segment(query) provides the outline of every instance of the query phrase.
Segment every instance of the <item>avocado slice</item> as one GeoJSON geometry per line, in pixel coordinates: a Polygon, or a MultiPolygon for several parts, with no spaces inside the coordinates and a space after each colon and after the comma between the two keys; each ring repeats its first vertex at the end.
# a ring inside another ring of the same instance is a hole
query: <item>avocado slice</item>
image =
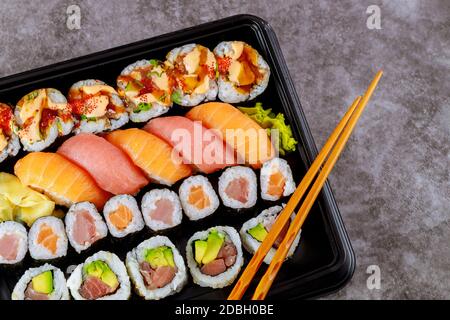
{"type": "Polygon", "coordinates": [[[173,252],[171,248],[169,247],[165,247],[165,249],[163,251],[164,256],[168,265],[172,267],[175,267],[173,252]]]}
{"type": "Polygon", "coordinates": [[[202,240],[198,240],[194,242],[195,260],[200,265],[205,254],[207,247],[207,241],[202,240]]]}
{"type": "Polygon", "coordinates": [[[100,278],[103,282],[112,288],[117,288],[119,284],[116,274],[108,267],[108,269],[103,272],[100,278]]]}
{"type": "Polygon", "coordinates": [[[97,260],[85,265],[83,269],[85,274],[98,278],[104,282],[106,284],[113,288],[117,287],[119,283],[116,275],[111,269],[105,262],[100,260],[97,260]]]}
{"type": "Polygon", "coordinates": [[[206,264],[216,259],[217,256],[225,240],[225,235],[221,233],[219,233],[216,229],[212,230],[208,236],[207,241],[207,246],[206,251],[202,259],[202,264],[206,264]]]}
{"type": "Polygon", "coordinates": [[[48,270],[32,278],[32,286],[33,290],[39,293],[48,294],[52,293],[53,291],[53,274],[51,270],[48,270]]]}
{"type": "Polygon", "coordinates": [[[255,226],[256,227],[251,228],[247,231],[252,237],[261,242],[263,242],[268,233],[264,226],[260,223],[255,226]]]}
{"type": "Polygon", "coordinates": [[[145,255],[145,261],[147,261],[153,269],[159,267],[171,265],[171,264],[174,265],[172,252],[170,248],[166,246],[162,246],[160,247],[154,248],[147,250],[146,254],[145,255]],[[166,251],[170,250],[170,254],[168,253],[165,254],[165,250],[166,251]],[[171,259],[170,263],[167,259],[171,259]],[[166,258],[166,254],[167,256],[169,258],[166,258]]]}

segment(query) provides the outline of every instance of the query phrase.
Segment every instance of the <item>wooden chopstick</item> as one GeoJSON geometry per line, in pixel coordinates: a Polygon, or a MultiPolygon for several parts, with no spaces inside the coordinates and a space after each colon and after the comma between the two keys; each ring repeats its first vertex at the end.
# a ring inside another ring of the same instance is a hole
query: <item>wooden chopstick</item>
{"type": "MultiPolygon", "coordinates": [[[[281,230],[289,219],[292,212],[293,212],[311,183],[339,137],[358,105],[363,105],[363,108],[367,103],[383,72],[379,72],[369,87],[363,99],[357,97],[337,126],[330,136],[308,171],[284,208],[276,220],[271,230],[249,263],[227,299],[232,300],[236,300],[241,299],[244,294],[266,255],[272,247],[275,240],[278,236],[281,230]]],[[[271,284],[270,282],[269,289],[271,284]]]]}

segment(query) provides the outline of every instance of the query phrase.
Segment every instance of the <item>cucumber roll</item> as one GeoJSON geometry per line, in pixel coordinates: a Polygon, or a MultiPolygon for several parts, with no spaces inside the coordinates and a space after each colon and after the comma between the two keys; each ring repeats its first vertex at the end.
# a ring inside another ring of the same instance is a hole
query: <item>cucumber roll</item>
{"type": "Polygon", "coordinates": [[[181,224],[182,220],[182,210],[181,203],[178,196],[175,192],[168,189],[154,189],[144,194],[142,201],[142,211],[145,222],[150,229],[157,231],[169,229],[181,224]]]}
{"type": "Polygon", "coordinates": [[[179,292],[183,288],[187,281],[187,274],[185,264],[183,259],[173,243],[166,236],[155,236],[143,242],[127,254],[126,263],[127,268],[132,281],[138,294],[148,300],[157,300],[179,292]]]}
{"type": "Polygon", "coordinates": [[[224,205],[228,207],[236,209],[249,208],[253,207],[256,203],[257,199],[257,176],[251,168],[240,166],[235,166],[227,169],[222,173],[219,179],[219,186],[218,191],[224,205]]]}
{"type": "Polygon", "coordinates": [[[217,226],[204,231],[197,232],[189,239],[186,248],[187,262],[194,282],[202,287],[221,288],[232,284],[238,275],[243,264],[243,255],[239,235],[233,227],[217,226]]]}
{"type": "Polygon", "coordinates": [[[19,139],[16,133],[18,129],[16,125],[15,120],[12,109],[7,105],[3,103],[0,103],[0,163],[9,157],[15,157],[20,150],[20,146],[19,139]]]}
{"type": "Polygon", "coordinates": [[[135,198],[129,195],[117,195],[108,200],[104,207],[104,215],[109,231],[114,237],[121,238],[125,236],[139,231],[144,228],[144,222],[142,216],[135,198]]]}
{"type": "Polygon", "coordinates": [[[14,289],[11,296],[12,300],[69,300],[70,298],[66,283],[65,276],[61,270],[49,264],[44,264],[43,266],[28,269],[19,280],[14,289]]]}
{"type": "Polygon", "coordinates": [[[291,195],[295,190],[296,186],[293,178],[291,169],[289,165],[286,160],[279,158],[273,158],[263,164],[260,173],[261,197],[265,200],[274,201],[278,200],[283,197],[291,195]]]}
{"type": "Polygon", "coordinates": [[[29,244],[29,251],[32,258],[36,260],[50,260],[66,256],[68,245],[68,241],[62,220],[53,216],[39,218],[35,221],[30,229],[28,238],[29,244]]]}
{"type": "Polygon", "coordinates": [[[10,221],[7,221],[0,223],[0,265],[12,265],[20,263],[24,258],[28,250],[28,239],[27,232],[24,226],[18,222],[10,221]]]}
{"type": "Polygon", "coordinates": [[[84,263],[78,265],[72,273],[67,282],[68,287],[73,298],[77,300],[127,300],[130,296],[130,281],[124,263],[113,253],[102,251],[99,252],[86,259],[84,263]]]}

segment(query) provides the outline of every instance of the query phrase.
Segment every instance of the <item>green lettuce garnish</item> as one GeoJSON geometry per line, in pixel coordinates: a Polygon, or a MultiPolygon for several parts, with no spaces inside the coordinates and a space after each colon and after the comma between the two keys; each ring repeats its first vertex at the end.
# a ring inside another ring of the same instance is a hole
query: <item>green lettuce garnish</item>
{"type": "Polygon", "coordinates": [[[150,103],[146,103],[143,102],[139,103],[136,109],[132,111],[135,113],[139,113],[143,111],[147,111],[151,109],[151,107],[152,107],[150,103]]]}
{"type": "Polygon", "coordinates": [[[177,90],[173,92],[171,96],[172,101],[178,104],[182,103],[181,102],[182,97],[180,92],[177,90]]]}

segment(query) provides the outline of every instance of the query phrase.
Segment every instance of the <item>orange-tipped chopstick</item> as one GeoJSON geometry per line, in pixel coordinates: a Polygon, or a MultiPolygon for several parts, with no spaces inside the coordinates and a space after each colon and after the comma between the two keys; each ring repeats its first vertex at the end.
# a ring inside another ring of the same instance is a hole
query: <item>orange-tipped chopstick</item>
{"type": "MultiPolygon", "coordinates": [[[[251,260],[233,289],[228,298],[230,300],[236,300],[241,299],[261,264],[265,256],[273,245],[281,230],[288,220],[316,175],[349,121],[353,123],[353,127],[348,132],[348,136],[337,153],[332,165],[329,165],[329,172],[323,175],[323,183],[317,183],[312,188],[318,189],[317,194],[319,193],[340,152],[341,152],[350,134],[382,75],[381,70],[376,76],[367,90],[363,98],[357,97],[349,109],[331,135],[290,199],[287,204],[278,217],[269,233],[251,260]]],[[[299,231],[312,205],[309,202],[314,202],[318,195],[313,196],[315,192],[311,192],[308,203],[306,198],[304,205],[294,221],[289,228],[288,233],[278,250],[280,253],[275,255],[273,260],[259,286],[253,298],[256,299],[263,299],[266,295],[296,235],[299,231]],[[285,248],[287,245],[287,249],[284,253],[280,251],[281,247],[285,248]],[[279,260],[274,261],[277,256],[279,260]]]]}

